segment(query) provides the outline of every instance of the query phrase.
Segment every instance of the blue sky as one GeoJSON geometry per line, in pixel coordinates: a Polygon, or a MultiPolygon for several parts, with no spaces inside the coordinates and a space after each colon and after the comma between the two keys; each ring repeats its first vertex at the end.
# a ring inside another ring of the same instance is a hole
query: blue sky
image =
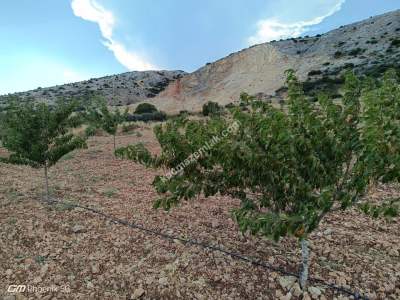
{"type": "Polygon", "coordinates": [[[250,1],[240,0],[124,0],[2,0],[0,10],[0,94],[60,84],[133,70],[162,69],[179,69],[187,71],[193,71],[207,63],[254,44],[287,37],[321,33],[349,23],[400,8],[400,0],[254,0],[250,1]]]}

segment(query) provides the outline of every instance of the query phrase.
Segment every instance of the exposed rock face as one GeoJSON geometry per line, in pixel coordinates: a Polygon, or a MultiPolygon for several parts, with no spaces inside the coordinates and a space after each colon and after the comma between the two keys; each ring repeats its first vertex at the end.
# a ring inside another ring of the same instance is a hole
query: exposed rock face
{"type": "Polygon", "coordinates": [[[290,67],[294,67],[296,63],[296,58],[281,52],[271,44],[263,44],[239,52],[229,56],[214,63],[207,65],[195,72],[187,75],[174,82],[154,100],[160,108],[169,111],[174,111],[176,108],[188,110],[199,110],[204,103],[210,100],[224,104],[238,100],[240,93],[245,92],[252,94],[263,92],[272,93],[276,90],[281,87],[284,79],[284,71],[290,67]]]}
{"type": "Polygon", "coordinates": [[[225,57],[173,82],[167,88],[151,101],[161,109],[170,112],[177,112],[181,110],[200,110],[205,101],[214,101],[224,105],[238,100],[241,92],[246,92],[264,99],[279,98],[285,78],[284,71],[293,67],[301,80],[311,83],[320,83],[329,78],[333,80],[341,75],[348,68],[353,68],[357,73],[380,72],[392,66],[400,67],[400,10],[392,12],[339,28],[322,35],[280,41],[256,45],[225,57]]]}
{"type": "Polygon", "coordinates": [[[49,102],[53,101],[58,97],[66,98],[81,97],[92,94],[99,94],[104,96],[111,105],[124,105],[131,104],[148,99],[153,98],[167,87],[171,81],[175,81],[186,73],[182,71],[145,71],[143,72],[130,72],[98,78],[94,78],[86,81],[79,82],[46,88],[39,88],[31,91],[16,93],[16,95],[25,98],[32,98],[49,102]]]}
{"type": "Polygon", "coordinates": [[[267,101],[280,101],[287,94],[284,88],[285,70],[294,69],[301,80],[307,82],[305,86],[310,90],[330,88],[332,93],[338,92],[331,86],[340,85],[340,76],[346,69],[350,68],[361,74],[378,74],[391,67],[400,68],[400,10],[392,12],[339,28],[322,35],[277,41],[253,46],[206,65],[193,73],[188,74],[182,71],[158,71],[132,72],[49,88],[38,89],[17,94],[24,98],[30,97],[52,101],[57,97],[77,97],[93,93],[99,93],[105,96],[111,105],[126,105],[144,101],[153,103],[160,109],[170,113],[175,113],[181,110],[199,111],[205,102],[214,101],[224,105],[239,100],[240,92],[245,92],[267,101]]]}

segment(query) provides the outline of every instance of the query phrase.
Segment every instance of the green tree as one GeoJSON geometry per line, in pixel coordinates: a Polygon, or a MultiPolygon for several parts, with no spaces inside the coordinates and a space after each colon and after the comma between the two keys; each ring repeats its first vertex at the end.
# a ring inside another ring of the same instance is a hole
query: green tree
{"type": "MultiPolygon", "coordinates": [[[[205,120],[189,120],[182,118],[171,120],[165,125],[156,127],[155,133],[162,150],[160,156],[154,156],[141,144],[118,149],[116,154],[151,167],[163,167],[173,170],[166,176],[157,176],[153,183],[157,191],[162,197],[155,202],[154,206],[169,209],[184,199],[191,199],[201,193],[208,197],[218,193],[240,199],[242,205],[232,213],[241,230],[265,236],[277,240],[285,236],[294,236],[299,240],[302,251],[302,266],[300,274],[300,284],[304,288],[307,282],[309,261],[308,236],[329,212],[344,209],[363,202],[369,185],[378,182],[400,181],[400,86],[394,72],[388,72],[382,82],[373,85],[370,80],[363,83],[351,73],[346,75],[345,92],[342,104],[336,104],[329,96],[321,95],[315,104],[306,97],[293,71],[287,71],[288,94],[287,109],[279,109],[245,94],[241,96],[242,104],[250,109],[246,112],[237,107],[230,109],[228,115],[205,120]],[[216,137],[222,137],[205,155],[191,156],[216,137]],[[239,124],[227,136],[226,131],[233,123],[239,124]],[[182,161],[187,162],[182,168],[182,161]]],[[[392,207],[386,214],[394,215],[396,210],[392,207]]]]}
{"type": "Polygon", "coordinates": [[[91,101],[89,106],[87,107],[86,118],[88,122],[91,129],[95,128],[99,128],[103,130],[107,133],[113,136],[113,147],[115,152],[116,146],[116,136],[119,125],[120,125],[127,120],[128,112],[128,108],[122,113],[118,108],[113,110],[108,107],[106,101],[100,98],[96,98],[91,101]]]}
{"type": "Polygon", "coordinates": [[[202,110],[202,114],[205,116],[218,115],[221,113],[222,109],[222,108],[217,102],[209,101],[203,105],[202,110]]]}
{"type": "Polygon", "coordinates": [[[150,113],[154,113],[158,111],[156,107],[152,104],[148,103],[140,103],[136,108],[134,113],[137,114],[150,113]]]}
{"type": "Polygon", "coordinates": [[[80,116],[74,113],[77,107],[77,102],[69,102],[57,101],[55,105],[51,106],[44,103],[26,102],[22,102],[22,100],[14,100],[9,103],[0,123],[2,127],[2,141],[3,145],[9,152],[9,156],[0,158],[1,162],[13,164],[21,164],[44,169],[46,200],[49,201],[48,169],[59,161],[58,160],[66,154],[76,149],[86,147],[85,140],[80,137],[73,134],[71,129],[80,125],[80,116]]]}

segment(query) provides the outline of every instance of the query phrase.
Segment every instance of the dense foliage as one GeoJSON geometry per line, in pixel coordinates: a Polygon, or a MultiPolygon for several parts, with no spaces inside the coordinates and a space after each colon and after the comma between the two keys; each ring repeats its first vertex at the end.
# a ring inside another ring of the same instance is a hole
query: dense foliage
{"type": "Polygon", "coordinates": [[[150,113],[132,114],[128,114],[127,117],[127,121],[133,122],[140,121],[146,122],[153,121],[165,121],[167,117],[165,113],[160,111],[155,111],[157,112],[150,113]]]}
{"type": "Polygon", "coordinates": [[[202,114],[205,116],[217,115],[221,113],[222,109],[222,108],[217,102],[209,101],[203,105],[202,110],[202,114]]]}
{"type": "MultiPolygon", "coordinates": [[[[303,242],[318,225],[326,214],[333,210],[343,210],[362,201],[370,185],[377,182],[400,181],[400,86],[395,72],[388,71],[383,80],[378,82],[368,79],[361,81],[351,73],[346,74],[344,98],[339,105],[328,96],[320,95],[315,103],[308,100],[293,72],[287,71],[288,95],[287,107],[278,109],[265,102],[259,101],[245,94],[241,97],[242,105],[248,107],[250,111],[243,111],[238,107],[230,108],[230,114],[223,117],[215,116],[208,120],[191,120],[180,118],[169,121],[166,125],[156,127],[155,133],[162,150],[159,156],[152,156],[142,144],[117,149],[117,155],[154,167],[163,167],[170,170],[166,176],[155,177],[154,185],[161,198],[155,202],[155,206],[169,209],[183,199],[192,199],[201,192],[207,197],[218,193],[240,199],[241,207],[232,212],[242,230],[276,239],[289,235],[295,236],[303,242]],[[209,148],[210,141],[218,140],[209,148]],[[236,124],[233,130],[226,130],[236,124]]],[[[395,206],[389,205],[381,211],[387,215],[397,214],[395,206]]],[[[302,243],[304,253],[308,256],[307,245],[302,243]]],[[[303,267],[307,268],[308,258],[303,256],[306,263],[303,267]]],[[[364,204],[365,212],[372,207],[364,204]]]]}
{"type": "Polygon", "coordinates": [[[233,122],[240,124],[237,130],[224,138],[205,154],[194,160],[186,167],[171,178],[157,177],[154,183],[158,191],[165,196],[155,204],[168,209],[182,199],[190,199],[200,193],[210,196],[218,193],[230,195],[242,201],[242,208],[235,212],[235,217],[243,230],[248,229],[277,239],[288,234],[303,237],[315,229],[325,214],[333,209],[346,208],[359,201],[366,191],[370,183],[395,181],[399,180],[400,160],[400,88],[395,74],[389,71],[381,83],[374,83],[370,80],[362,82],[350,73],[346,75],[345,93],[342,104],[337,104],[327,96],[321,95],[316,103],[310,103],[304,96],[300,84],[290,71],[288,77],[289,92],[288,113],[245,95],[241,100],[251,106],[251,112],[244,112],[234,107],[229,117],[213,118],[207,121],[201,120],[173,119],[164,126],[157,126],[155,132],[162,149],[161,155],[153,157],[140,145],[119,149],[117,154],[153,166],[174,169],[216,136],[222,136],[223,132],[233,122]]]}
{"type": "Polygon", "coordinates": [[[11,101],[7,107],[0,123],[2,128],[2,144],[9,152],[9,157],[0,157],[0,161],[13,164],[24,164],[36,168],[44,168],[46,180],[46,191],[48,199],[47,169],[58,162],[58,160],[66,154],[78,148],[86,147],[85,141],[80,137],[73,134],[71,129],[80,125],[81,119],[78,115],[73,113],[77,107],[77,102],[72,102],[58,101],[55,105],[51,106],[44,103],[24,102],[17,99],[15,101],[11,101]]]}
{"type": "Polygon", "coordinates": [[[140,103],[136,108],[134,112],[136,114],[153,113],[157,112],[157,108],[152,104],[148,103],[140,103]]]}

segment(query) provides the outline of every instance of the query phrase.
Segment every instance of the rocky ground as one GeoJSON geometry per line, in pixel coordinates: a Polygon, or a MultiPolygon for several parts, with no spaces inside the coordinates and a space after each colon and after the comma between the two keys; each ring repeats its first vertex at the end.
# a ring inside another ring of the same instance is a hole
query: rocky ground
{"type": "MultiPolygon", "coordinates": [[[[9,299],[255,299],[346,299],[346,295],[341,295],[326,287],[315,285],[302,294],[295,279],[201,248],[163,239],[122,225],[117,225],[102,217],[81,209],[60,204],[48,205],[39,202],[42,183],[42,172],[25,167],[0,164],[0,298],[9,299]],[[10,284],[24,284],[35,287],[53,287],[57,291],[26,291],[21,294],[6,293],[10,284]]],[[[287,270],[297,272],[300,259],[299,245],[294,239],[285,239],[277,243],[260,238],[240,234],[236,225],[230,218],[229,210],[239,202],[223,197],[201,198],[168,212],[152,209],[152,203],[157,196],[150,183],[156,173],[132,162],[115,159],[112,154],[112,138],[105,136],[96,136],[90,140],[88,149],[75,152],[67,156],[50,171],[50,181],[55,198],[92,207],[116,217],[167,233],[208,243],[264,261],[287,270]]],[[[400,299],[400,219],[390,222],[372,219],[355,210],[350,210],[344,213],[335,213],[328,216],[311,238],[311,276],[365,293],[372,299],[400,299]]],[[[155,151],[159,149],[149,126],[143,126],[138,132],[118,136],[119,145],[142,141],[155,151]]],[[[380,187],[369,195],[376,200],[389,195],[400,195],[400,189],[395,187],[380,187]]]]}

